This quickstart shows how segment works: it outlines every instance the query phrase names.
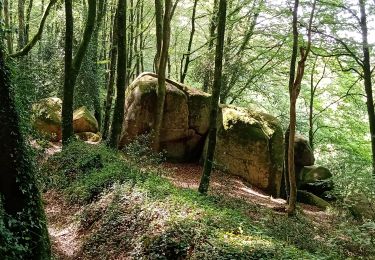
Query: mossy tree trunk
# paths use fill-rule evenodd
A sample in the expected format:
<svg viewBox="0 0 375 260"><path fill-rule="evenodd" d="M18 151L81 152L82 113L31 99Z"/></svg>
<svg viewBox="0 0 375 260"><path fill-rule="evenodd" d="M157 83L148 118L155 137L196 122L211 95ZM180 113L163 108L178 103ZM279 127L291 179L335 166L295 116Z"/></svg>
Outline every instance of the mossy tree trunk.
<svg viewBox="0 0 375 260"><path fill-rule="evenodd" d="M153 147L155 151L160 151L160 135L163 118L164 107L166 91L166 72L168 59L168 55L170 40L170 25L172 13L172 0L165 0L162 30L162 35L156 35L160 38L157 40L158 46L159 44L162 50L158 51L161 55L157 58L158 64L157 68L158 80L157 97L156 112L154 126L154 134ZM160 1L155 1L155 8L157 14L157 10L162 9ZM158 25L157 27L157 34L158 32Z"/></svg>
<svg viewBox="0 0 375 260"><path fill-rule="evenodd" d="M112 105L113 101L114 91L114 83L116 71L117 57L117 29L118 31L117 24L117 11L113 20L112 35L111 34L110 45L111 46L110 53L110 58L109 73L107 85L107 90L106 99L104 107L104 117L102 129L103 139L107 139L110 127L110 122Z"/></svg>
<svg viewBox="0 0 375 260"><path fill-rule="evenodd" d="M24 47L25 43L25 4L25 0L18 0L18 47L17 45L18 50L20 50Z"/></svg>
<svg viewBox="0 0 375 260"><path fill-rule="evenodd" d="M50 245L48 233L44 211L34 175L34 169L20 129L19 121L19 117L15 106L14 97L10 83L10 75L4 61L4 51L2 43L0 43L0 119L1 123L0 132L0 163L1 167L0 180L0 194L2 206L7 214L14 220L11 226L9 223L9 229L16 234L14 235L20 238L19 243L27 249L24 256L16 256L20 259L38 259L43 260L51 258ZM8 259L7 256L2 255L3 259Z"/></svg>
<svg viewBox="0 0 375 260"><path fill-rule="evenodd" d="M92 36L95 24L96 10L96 0L88 0L88 5L89 3L87 20L83 35L83 38L81 43L73 60L72 57L73 35L73 25L72 4L71 0L65 1L66 21L65 50L65 63L64 86L63 94L62 117L62 140L65 145L73 135L73 103L74 87L81 65Z"/></svg>
<svg viewBox="0 0 375 260"><path fill-rule="evenodd" d="M126 0L118 0L117 17L117 27L118 25L117 34L118 45L117 68L117 72L116 87L117 93L114 111L111 132L110 138L108 143L111 148L117 148L122 128L123 119L124 115L125 93L125 87L127 69L126 66L127 65L126 54Z"/></svg>
<svg viewBox="0 0 375 260"><path fill-rule="evenodd" d="M154 65L156 74L158 74L159 61L160 57L161 50L162 46L163 28L163 5L161 0L155 0L155 13L156 33L156 53L154 61Z"/></svg>
<svg viewBox="0 0 375 260"><path fill-rule="evenodd" d="M209 184L213 163L216 144L217 126L217 118L222 76L222 64L224 48L226 18L227 0L219 0L218 23L218 27L217 40L215 54L215 63L214 80L213 84L211 101L210 110L209 129L208 136L208 143L206 155L201 179L198 191L201 193L206 194L208 190Z"/></svg>

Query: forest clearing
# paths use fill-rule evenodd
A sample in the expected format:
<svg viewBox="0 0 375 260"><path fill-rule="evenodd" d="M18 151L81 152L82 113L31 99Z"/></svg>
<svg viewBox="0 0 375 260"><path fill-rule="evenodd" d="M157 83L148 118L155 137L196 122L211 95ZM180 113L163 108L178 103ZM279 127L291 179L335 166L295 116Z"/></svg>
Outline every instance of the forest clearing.
<svg viewBox="0 0 375 260"><path fill-rule="evenodd" d="M74 260L79 259L375 259L375 115L373 91L375 28L375 1L357 0L211 0L207 1L193 0L0 0L0 259Z"/></svg>

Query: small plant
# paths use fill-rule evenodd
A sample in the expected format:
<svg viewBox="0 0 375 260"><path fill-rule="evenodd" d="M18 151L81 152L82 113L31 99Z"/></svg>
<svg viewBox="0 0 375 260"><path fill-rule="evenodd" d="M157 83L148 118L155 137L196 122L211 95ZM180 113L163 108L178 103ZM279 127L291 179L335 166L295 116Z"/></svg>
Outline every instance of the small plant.
<svg viewBox="0 0 375 260"><path fill-rule="evenodd" d="M138 136L135 140L126 146L123 150L127 156L127 157L131 159L134 163L144 165L158 165L165 161L165 153L164 151L157 153L152 148L152 134L144 134Z"/></svg>

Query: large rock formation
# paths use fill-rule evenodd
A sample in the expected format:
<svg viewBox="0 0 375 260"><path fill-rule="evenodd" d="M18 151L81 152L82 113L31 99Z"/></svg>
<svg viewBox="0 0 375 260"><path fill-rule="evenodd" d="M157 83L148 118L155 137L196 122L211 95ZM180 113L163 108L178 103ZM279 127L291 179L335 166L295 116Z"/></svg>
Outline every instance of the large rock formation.
<svg viewBox="0 0 375 260"><path fill-rule="evenodd" d="M278 197L280 193L280 189L283 166L283 134L278 120L270 115L239 107L221 105L219 113L218 124L217 144L215 155L215 164L222 169L232 174L241 176L251 184L265 191L274 196Z"/></svg>
<svg viewBox="0 0 375 260"><path fill-rule="evenodd" d="M166 89L166 95L160 141L160 148L166 151L167 158L180 161L192 160L200 156L208 128L209 106L210 95L201 91L185 86L171 80L167 80ZM137 136L147 133L151 133L154 125L157 94L156 95L157 83L157 79L155 74L151 73L142 73L127 89L125 103L125 115L123 127L123 133L120 142L121 147L133 141Z"/></svg>
<svg viewBox="0 0 375 260"><path fill-rule="evenodd" d="M279 196L283 163L283 135L280 125L276 118L266 114L232 106L221 106L218 123L218 133L215 159L216 165L231 174L241 176L251 184L275 196ZM167 88L160 142L161 148L166 150L168 158L181 161L197 159L201 156L209 125L209 111L210 95L167 79ZM137 138L141 134L150 133L153 129L157 95L156 96L157 79L155 74L143 73L128 88L126 93L124 126L120 145L124 146Z"/></svg>
<svg viewBox="0 0 375 260"><path fill-rule="evenodd" d="M57 141L61 140L62 133L61 124L61 118L62 102L60 98L53 97L42 99L37 103L32 106L32 120L34 128L39 131L42 135L46 136L49 140L53 141Z"/></svg>

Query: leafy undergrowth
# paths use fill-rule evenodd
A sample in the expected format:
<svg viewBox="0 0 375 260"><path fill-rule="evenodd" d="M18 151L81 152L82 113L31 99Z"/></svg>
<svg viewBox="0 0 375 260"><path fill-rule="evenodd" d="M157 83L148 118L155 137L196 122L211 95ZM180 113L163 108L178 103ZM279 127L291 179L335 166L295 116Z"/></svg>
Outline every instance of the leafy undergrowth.
<svg viewBox="0 0 375 260"><path fill-rule="evenodd" d="M61 193L70 204L79 205L84 209L78 213L79 232L82 242L73 259L232 259L321 259L370 258L375 255L374 242L374 228L370 222L362 225L339 214L326 223L317 223L300 211L294 218L289 218L284 214L238 199L229 198L223 194L203 196L194 190L179 188L170 183L155 166L139 165L140 160L134 161L101 145L90 145L79 142L74 142L52 157L43 166L45 189L54 189Z"/></svg>

